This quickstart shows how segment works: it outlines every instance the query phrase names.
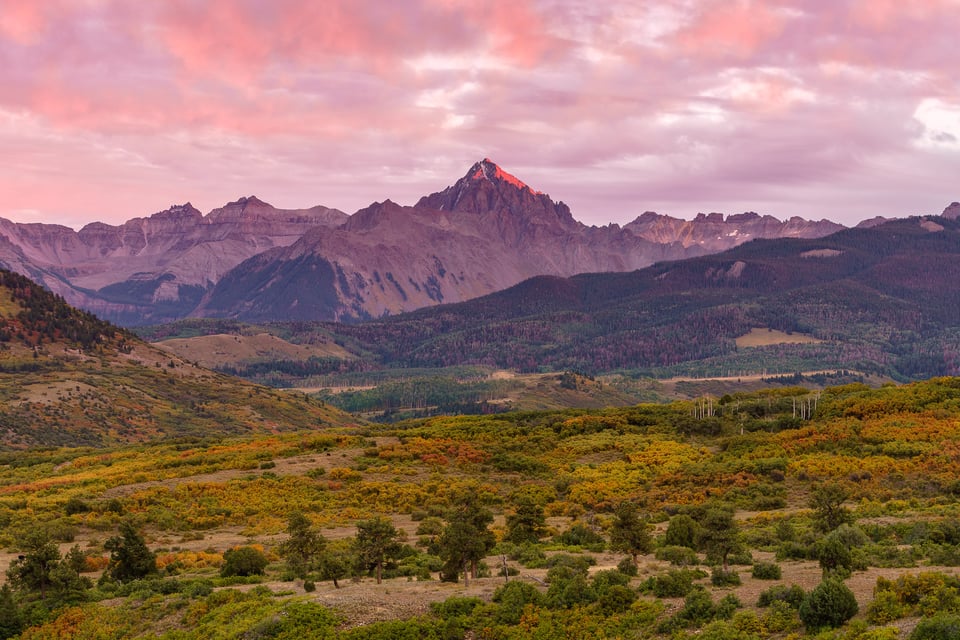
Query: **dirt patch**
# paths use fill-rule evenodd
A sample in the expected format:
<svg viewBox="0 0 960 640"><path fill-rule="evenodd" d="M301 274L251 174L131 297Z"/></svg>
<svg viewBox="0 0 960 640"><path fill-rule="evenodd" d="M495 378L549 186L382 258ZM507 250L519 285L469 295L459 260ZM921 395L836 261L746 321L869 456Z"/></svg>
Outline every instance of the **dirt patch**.
<svg viewBox="0 0 960 640"><path fill-rule="evenodd" d="M358 448L340 449L322 453L305 454L288 458L280 458L274 461L274 466L268 470L278 476L295 475L303 475L312 469L321 468L328 470L349 465L351 461L362 454L363 450ZM101 494L104 499L126 496L142 490L160 486L174 488L184 484L205 483L219 483L226 482L247 476L253 473L259 473L261 469L228 469L209 473L159 480L134 483L112 487Z"/></svg>
<svg viewBox="0 0 960 640"><path fill-rule="evenodd" d="M253 336L221 334L166 340L153 345L204 367L211 368L261 360L286 360L305 361L311 357L332 357L348 359L353 357L349 352L332 342L307 345L294 344L268 333L260 333Z"/></svg>
<svg viewBox="0 0 960 640"><path fill-rule="evenodd" d="M787 333L776 330L765 328L754 328L744 335L736 338L736 343L738 348L767 346L781 344L809 344L820 343L824 341L807 334L795 333Z"/></svg>
<svg viewBox="0 0 960 640"><path fill-rule="evenodd" d="M45 405L57 404L74 397L79 397L89 393L96 394L97 388L83 382L68 380L61 380L47 383L40 383L25 386L14 403L33 403Z"/></svg>

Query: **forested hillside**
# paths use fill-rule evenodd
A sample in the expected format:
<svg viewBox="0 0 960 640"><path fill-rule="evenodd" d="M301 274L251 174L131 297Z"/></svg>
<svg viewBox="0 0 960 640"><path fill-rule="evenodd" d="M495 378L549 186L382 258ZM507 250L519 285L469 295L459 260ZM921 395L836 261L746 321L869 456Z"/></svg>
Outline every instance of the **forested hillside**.
<svg viewBox="0 0 960 640"><path fill-rule="evenodd" d="M503 292L467 302L354 325L270 325L296 343L317 336L331 337L370 365L393 367L439 367L463 364L481 364L524 371L548 369L595 373L624 370L647 374L791 371L837 367L907 379L957 373L960 344L960 231L955 220L907 218L868 229L851 229L817 240L758 240L717 255L661 264L633 273L583 275L567 279L548 277L535 278ZM808 334L823 342L739 350L734 339L757 327ZM316 362L313 372L335 372L338 366L359 367L359 363L340 364Z"/></svg>

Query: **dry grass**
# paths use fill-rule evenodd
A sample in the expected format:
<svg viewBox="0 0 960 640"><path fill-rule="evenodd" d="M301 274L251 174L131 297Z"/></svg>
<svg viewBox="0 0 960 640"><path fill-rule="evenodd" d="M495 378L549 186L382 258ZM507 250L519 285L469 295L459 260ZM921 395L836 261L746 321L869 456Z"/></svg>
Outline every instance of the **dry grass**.
<svg viewBox="0 0 960 640"><path fill-rule="evenodd" d="M261 333L253 336L220 334L168 340L154 343L159 348L209 368L233 365L240 363L261 360L285 360L304 361L311 357L321 357L352 358L351 354L338 345L331 343L305 345L293 344L269 333Z"/></svg>
<svg viewBox="0 0 960 640"><path fill-rule="evenodd" d="M767 346L781 344L806 344L821 343L823 341L807 334L795 333L788 334L780 331L767 328L753 328L748 333L735 339L738 348Z"/></svg>

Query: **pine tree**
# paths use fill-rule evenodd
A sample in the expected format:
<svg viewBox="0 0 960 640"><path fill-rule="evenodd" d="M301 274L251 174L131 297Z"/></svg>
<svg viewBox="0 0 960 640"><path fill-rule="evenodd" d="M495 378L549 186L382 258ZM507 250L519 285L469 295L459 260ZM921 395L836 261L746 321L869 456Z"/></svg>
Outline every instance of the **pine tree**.
<svg viewBox="0 0 960 640"><path fill-rule="evenodd" d="M47 589L52 586L51 573L61 563L61 555L57 547L49 537L47 533L41 530L34 530L27 533L21 546L25 553L12 562L7 572L8 579L15 588L21 591L32 592L38 591L41 599L46 599Z"/></svg>
<svg viewBox="0 0 960 640"><path fill-rule="evenodd" d="M289 538L280 545L280 553L285 559L287 567L296 577L304 579L313 568L326 545L326 541L321 534L314 529L310 520L301 512L297 511L289 516L287 531Z"/></svg>
<svg viewBox="0 0 960 640"><path fill-rule="evenodd" d="M358 522L357 527L356 544L359 560L367 566L374 568L377 584L382 583L382 573L384 565L387 561L394 559L399 555L401 548L400 540L402 533L396 529L389 519L382 517Z"/></svg>
<svg viewBox="0 0 960 640"><path fill-rule="evenodd" d="M19 634L23 628L23 618L19 608L14 598L13 591L6 582L0 589L0 640L4 640L10 638Z"/></svg>
<svg viewBox="0 0 960 640"><path fill-rule="evenodd" d="M543 508L529 496L522 496L518 499L515 513L507 516L506 520L507 530L505 539L516 544L522 544L526 542L537 543L546 531L546 521Z"/></svg>
<svg viewBox="0 0 960 640"><path fill-rule="evenodd" d="M699 547L707 553L708 557L712 557L720 560L724 572L728 572L728 557L730 553L737 551L741 548L739 529L734 519L734 513L733 509L725 505L716 504L707 508L699 522L698 543Z"/></svg>
<svg viewBox="0 0 960 640"><path fill-rule="evenodd" d="M652 549L652 541L649 531L650 525L640 518L636 507L633 503L623 502L616 508L614 520L610 532L610 550L628 553L636 567L639 555L649 553Z"/></svg>
<svg viewBox="0 0 960 640"><path fill-rule="evenodd" d="M149 551L143 538L130 521L123 521L119 527L120 535L109 538L104 544L104 548L112 554L105 574L120 582L124 582L141 578L157 573L156 560L155 554Z"/></svg>

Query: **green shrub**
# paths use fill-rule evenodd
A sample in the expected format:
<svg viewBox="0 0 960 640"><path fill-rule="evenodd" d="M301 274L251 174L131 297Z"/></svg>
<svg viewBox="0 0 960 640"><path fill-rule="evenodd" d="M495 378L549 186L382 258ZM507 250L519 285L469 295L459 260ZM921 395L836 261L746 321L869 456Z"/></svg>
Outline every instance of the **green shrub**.
<svg viewBox="0 0 960 640"><path fill-rule="evenodd" d="M474 597L461 597L453 596L444 601L431 603L430 606L432 612L443 620L459 617L469 616L479 606L484 603L481 599ZM497 592L502 592L502 588Z"/></svg>
<svg viewBox="0 0 960 640"><path fill-rule="evenodd" d="M496 611L495 618L498 623L508 625L514 625L518 624L524 609L529 604L540 606L544 601L544 595L530 584L518 581L512 581L494 591L492 598L493 602L499 605Z"/></svg>
<svg viewBox="0 0 960 640"><path fill-rule="evenodd" d="M713 620L716 610L710 594L702 587L698 586L686 596L683 608L677 613L676 620L686 627L696 626L700 626Z"/></svg>
<svg viewBox="0 0 960 640"><path fill-rule="evenodd" d="M222 577L263 575L266 567L269 562L262 552L253 547L246 546L226 551L223 555L224 563L220 570L220 576Z"/></svg>
<svg viewBox="0 0 960 640"><path fill-rule="evenodd" d="M316 589L316 583L311 580L304 580L303 585L304 591L308 593L314 592Z"/></svg>
<svg viewBox="0 0 960 640"><path fill-rule="evenodd" d="M541 568L546 566L547 559L545 554L538 544L525 543L523 544L514 546L512 553L508 552L507 555L511 558L527 568Z"/></svg>
<svg viewBox="0 0 960 640"><path fill-rule="evenodd" d="M637 593L628 587L623 585L612 585L599 596L598 602L601 612L607 615L611 615L627 611L637 599Z"/></svg>
<svg viewBox="0 0 960 640"><path fill-rule="evenodd" d="M617 570L627 576L634 577L638 574L638 567L633 563L631 557L621 559L617 566Z"/></svg>
<svg viewBox="0 0 960 640"><path fill-rule="evenodd" d="M711 584L718 587L737 586L741 585L742 582L737 572L732 570L728 570L724 571L722 568L715 568L711 574Z"/></svg>
<svg viewBox="0 0 960 640"><path fill-rule="evenodd" d="M198 580L188 584L183 590L183 594L189 598L197 598L209 596L213 591L213 584L208 580Z"/></svg>
<svg viewBox="0 0 960 640"><path fill-rule="evenodd" d="M686 546L672 545L674 546L665 546L660 548L655 551L655 557L657 560L666 561L676 566L693 566L699 564L699 558L696 552L692 549Z"/></svg>
<svg viewBox="0 0 960 640"><path fill-rule="evenodd" d="M557 609L568 609L576 606L589 604L597 600L597 594L587 581L586 574L575 574L568 577L552 580L546 594L547 606Z"/></svg>
<svg viewBox="0 0 960 640"><path fill-rule="evenodd" d="M602 552L606 546L606 541L604 537L594 531L583 523L578 522L574 524L560 535L555 536L554 540L564 545L581 547L596 552Z"/></svg>
<svg viewBox="0 0 960 640"><path fill-rule="evenodd" d="M71 515L85 513L91 511L91 507L81 499L75 496L67 500L65 507L65 511L66 515Z"/></svg>
<svg viewBox="0 0 960 640"><path fill-rule="evenodd" d="M794 609L799 609L806 595L802 587L793 584L788 587L784 585L775 585L764 591L760 595L758 599L757 606L761 608L771 606L778 602L784 602Z"/></svg>
<svg viewBox="0 0 960 640"><path fill-rule="evenodd" d="M598 595L602 595L610 588L614 586L627 586L630 582L630 577L617 570L602 570L595 573L591 578L591 583Z"/></svg>
<svg viewBox="0 0 960 640"><path fill-rule="evenodd" d="M782 573L781 568L777 563L760 562L753 564L752 573L752 577L756 579L769 580L777 580L781 579Z"/></svg>
<svg viewBox="0 0 960 640"><path fill-rule="evenodd" d="M780 561L785 560L805 560L810 558L811 554L810 547L800 542L790 540L784 542L777 548L776 555L776 560Z"/></svg>
<svg viewBox="0 0 960 640"><path fill-rule="evenodd" d="M909 636L909 640L960 640L960 616L948 613L940 613L931 617L922 619L914 630Z"/></svg>
<svg viewBox="0 0 960 640"><path fill-rule="evenodd" d="M763 617L762 622L767 631L772 634L789 632L799 628L801 623L797 611L798 603L796 608L784 600L777 600L772 602Z"/></svg>
<svg viewBox="0 0 960 640"><path fill-rule="evenodd" d="M835 579L827 579L822 582L805 597L799 609L800 619L808 629L813 631L828 627L838 627L858 613L858 607L854 594L843 582Z"/></svg>
<svg viewBox="0 0 960 640"><path fill-rule="evenodd" d="M688 595L693 588L693 580L701 576L702 572L687 570L671 570L664 574L656 576L649 579L645 585L657 598L683 597Z"/></svg>
<svg viewBox="0 0 960 640"><path fill-rule="evenodd" d="M738 598L733 594L726 594L716 605L714 614L716 618L726 620L732 618L737 609L741 608L742 604Z"/></svg>
<svg viewBox="0 0 960 640"><path fill-rule="evenodd" d="M679 514L671 518L665 533L664 540L664 546L681 546L695 549L697 536L699 531L699 525L691 516L684 514Z"/></svg>

